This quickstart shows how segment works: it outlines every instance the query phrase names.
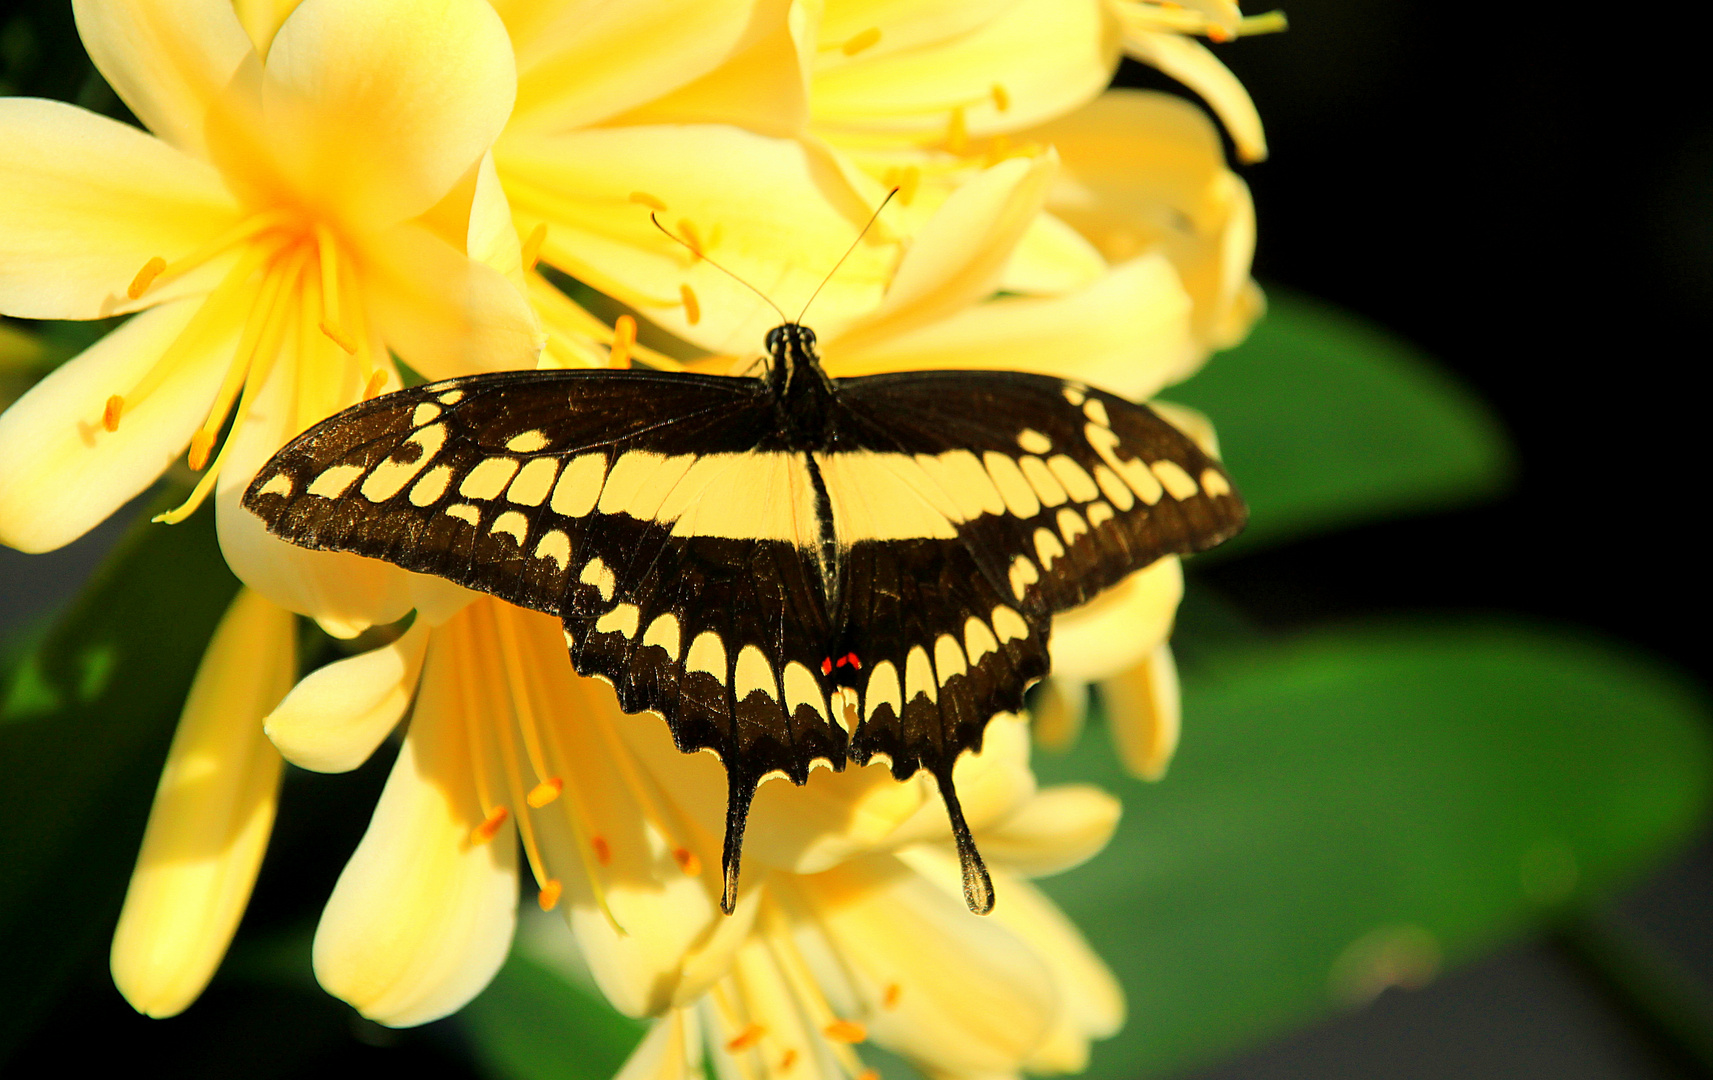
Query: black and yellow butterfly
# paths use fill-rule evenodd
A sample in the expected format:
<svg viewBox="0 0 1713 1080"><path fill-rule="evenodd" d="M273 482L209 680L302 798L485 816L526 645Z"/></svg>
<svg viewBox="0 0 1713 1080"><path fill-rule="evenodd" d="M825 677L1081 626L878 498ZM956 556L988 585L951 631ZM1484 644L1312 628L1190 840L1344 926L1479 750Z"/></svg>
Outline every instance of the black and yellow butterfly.
<svg viewBox="0 0 1713 1080"><path fill-rule="evenodd" d="M612 682L623 710L661 712L682 751L715 750L729 774L723 907L732 910L747 809L757 784L776 771L802 785L814 762L887 760L900 780L924 767L939 781L963 863L965 897L973 911L990 910L993 892L952 786L952 766L996 713L1021 711L1026 687L1047 673L1050 619L1166 555L1205 550L1241 530L1247 513L1222 466L1148 408L1075 382L1016 372L927 371L832 380L821 370L811 330L790 321L767 334L768 364L759 379L629 370L529 371L459 378L382 396L350 408L303 433L262 468L242 500L275 534L304 547L355 552L440 577L561 618L576 671Z"/></svg>

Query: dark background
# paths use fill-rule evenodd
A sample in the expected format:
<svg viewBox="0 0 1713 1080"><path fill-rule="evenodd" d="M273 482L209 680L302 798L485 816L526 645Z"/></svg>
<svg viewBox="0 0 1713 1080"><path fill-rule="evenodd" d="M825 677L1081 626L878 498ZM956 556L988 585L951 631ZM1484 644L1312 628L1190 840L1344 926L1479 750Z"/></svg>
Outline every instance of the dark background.
<svg viewBox="0 0 1713 1080"><path fill-rule="evenodd" d="M1707 540L1692 523L1703 482L1701 398L1688 383L1707 364L1713 260L1713 135L1704 90L1684 93L1679 83L1697 70L1705 40L1671 10L1478 7L1398 0L1289 0L1289 33L1238 41L1218 50L1251 89L1267 123L1272 159L1242 171L1255 193L1260 223L1257 277L1338 303L1427 348L1497 408L1517 446L1520 479L1508 497L1469 510L1359 527L1208 567L1202 580L1266 624L1284 629L1343 616L1398 612L1515 613L1586 629L1664 657L1707 682ZM1550 934L1448 975L1422 991L1388 991L1370 1006L1197 1074L1197 1080L1488 1077L1649 1078L1707 1074L1587 966L1575 945ZM1656 945L1696 990L1713 991L1713 845L1702 844L1613 905L1613 920ZM323 1008L283 1016L239 987L211 996L181 1022L215 1033L235 1017L294 1026L344 1064L448 1075L442 1025L402 1036L333 1019ZM111 526L67 552L31 559L0 550L0 629L10 628L65 599L117 530ZM32 1043L58 1057L88 1029L142 1055L166 1031L132 1015L94 968ZM328 880L264 881L256 897L323 896L338 864L329 862ZM349 851L352 837L279 835L275 842ZM1127 63L1121 83L1167 88L1158 75ZM77 98L79 86L37 90Z"/></svg>

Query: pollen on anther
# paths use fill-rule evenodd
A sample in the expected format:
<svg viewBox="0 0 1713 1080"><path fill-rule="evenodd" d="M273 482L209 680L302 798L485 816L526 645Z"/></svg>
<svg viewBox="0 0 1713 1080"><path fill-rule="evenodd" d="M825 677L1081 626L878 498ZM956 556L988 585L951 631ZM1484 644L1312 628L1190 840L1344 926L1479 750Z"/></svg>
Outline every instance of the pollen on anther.
<svg viewBox="0 0 1713 1080"><path fill-rule="evenodd" d="M538 904L543 911L551 911L556 907L562 895L564 885L557 879L549 879L541 885L538 894Z"/></svg>
<svg viewBox="0 0 1713 1080"><path fill-rule="evenodd" d="M699 858L696 854L685 848L679 847L673 851L673 856L682 871L688 876L700 876L702 868Z"/></svg>
<svg viewBox="0 0 1713 1080"><path fill-rule="evenodd" d="M382 371L376 371L370 377L364 389L363 400L367 401L377 396L386 383L386 373Z"/></svg>
<svg viewBox="0 0 1713 1080"><path fill-rule="evenodd" d="M559 797L563 789L563 780L555 775L539 783L526 795L526 802L533 808L540 809L550 804Z"/></svg>
<svg viewBox="0 0 1713 1080"><path fill-rule="evenodd" d="M526 271L534 269L540 258L541 251L547 235L547 223L539 222L531 231L522 244L520 253L522 266Z"/></svg>
<svg viewBox="0 0 1713 1080"><path fill-rule="evenodd" d="M839 50L847 56L853 56L874 46L881 40L882 33L878 27L871 27L854 35L843 42Z"/></svg>
<svg viewBox="0 0 1713 1080"><path fill-rule="evenodd" d="M124 398L119 395L112 395L107 400L104 407L102 422L104 429L109 432L117 432L124 408Z"/></svg>
<svg viewBox="0 0 1713 1080"><path fill-rule="evenodd" d="M484 844L491 841L509 817L509 809L504 806L499 806L492 811L486 820L472 830L471 839L472 844Z"/></svg>
<svg viewBox="0 0 1713 1080"><path fill-rule="evenodd" d="M838 1019L827 1025L823 1030L827 1038L834 1041L855 1044L865 1041L867 1037L866 1027L858 1022L845 1019Z"/></svg>
<svg viewBox="0 0 1713 1080"><path fill-rule="evenodd" d="M204 430L199 430L192 435L187 455L187 462L192 471L200 471L206 467L211 454L215 439L214 433Z"/></svg>
<svg viewBox="0 0 1713 1080"><path fill-rule="evenodd" d="M751 1023L741 1030L738 1034L726 1042L726 1049L730 1052L735 1053L745 1051L756 1045L767 1034L767 1029L762 1025L755 1023Z"/></svg>
<svg viewBox="0 0 1713 1080"><path fill-rule="evenodd" d="M611 864L612 855L610 845L604 837L597 835L591 837L590 843L598 862L603 866Z"/></svg>
<svg viewBox="0 0 1713 1080"><path fill-rule="evenodd" d="M330 321L322 320L319 324L320 331L340 348L349 355L354 355L356 351L356 342L345 329Z"/></svg>
<svg viewBox="0 0 1713 1080"><path fill-rule="evenodd" d="M137 273L127 289L127 296L134 300L140 298L167 267L166 261L161 256L154 256L149 259Z"/></svg>
<svg viewBox="0 0 1713 1080"><path fill-rule="evenodd" d="M687 322L691 325L696 325L700 319L700 308L698 300L690 285L686 283L680 285L680 294L685 312Z"/></svg>
<svg viewBox="0 0 1713 1080"><path fill-rule="evenodd" d="M902 987L897 983L889 983L885 990L882 1003L885 1008L891 1009L896 1007L901 997Z"/></svg>
<svg viewBox="0 0 1713 1080"><path fill-rule="evenodd" d="M632 191L628 197L630 202L645 206L657 212L665 212L668 208L665 202L653 195L639 191Z"/></svg>
<svg viewBox="0 0 1713 1080"><path fill-rule="evenodd" d="M787 1048L782 1055L778 1068L781 1072L789 1071L794 1066L798 1059L798 1052L793 1048Z"/></svg>
<svg viewBox="0 0 1713 1080"><path fill-rule="evenodd" d="M614 368L630 368L630 350L636 339L637 327L634 317L628 315L621 315L615 320L614 337L610 350L609 365Z"/></svg>
<svg viewBox="0 0 1713 1080"><path fill-rule="evenodd" d="M991 96L998 111L1003 112L1008 111L1010 104L1009 94L1001 84L995 82L991 87Z"/></svg>

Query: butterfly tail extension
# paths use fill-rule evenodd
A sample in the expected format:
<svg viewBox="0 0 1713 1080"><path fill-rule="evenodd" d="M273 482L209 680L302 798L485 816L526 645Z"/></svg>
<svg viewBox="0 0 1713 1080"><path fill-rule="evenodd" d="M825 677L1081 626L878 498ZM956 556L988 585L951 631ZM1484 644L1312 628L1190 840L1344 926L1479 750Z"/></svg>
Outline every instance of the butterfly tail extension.
<svg viewBox="0 0 1713 1080"><path fill-rule="evenodd" d="M726 915L732 915L736 906L744 836L751 805L759 780L746 770L728 765L728 800L722 858L723 888L720 905Z"/></svg>
<svg viewBox="0 0 1713 1080"><path fill-rule="evenodd" d="M941 762L930 767L945 803L961 866L963 894L970 912L980 915L990 914L994 906L995 896L992 880L978 849L963 813L952 778L952 768L949 763Z"/></svg>

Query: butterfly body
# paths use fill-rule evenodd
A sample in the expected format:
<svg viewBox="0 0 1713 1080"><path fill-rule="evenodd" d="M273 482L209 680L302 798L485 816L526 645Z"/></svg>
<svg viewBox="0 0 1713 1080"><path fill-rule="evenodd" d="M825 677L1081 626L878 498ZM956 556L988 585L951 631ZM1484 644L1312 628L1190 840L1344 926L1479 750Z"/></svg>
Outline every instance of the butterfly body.
<svg viewBox="0 0 1713 1080"><path fill-rule="evenodd" d="M306 547L356 552L443 577L561 618L575 669L612 682L623 710L661 712L681 750L713 749L729 772L725 907L733 903L743 827L753 790L769 774L804 783L812 766L886 760L900 779L926 767L945 795L965 869L965 897L976 911L991 907L992 890L963 820L950 775L960 753L979 748L989 718L1022 709L1024 689L1047 673L1050 619L1163 556L1208 548L1240 530L1246 514L1220 464L1147 408L1064 379L1010 372L917 372L833 380L820 367L811 330L789 322L769 332L767 369L756 379L630 370L516 372L449 380L365 401L302 434L262 468L243 500L277 534Z"/></svg>

